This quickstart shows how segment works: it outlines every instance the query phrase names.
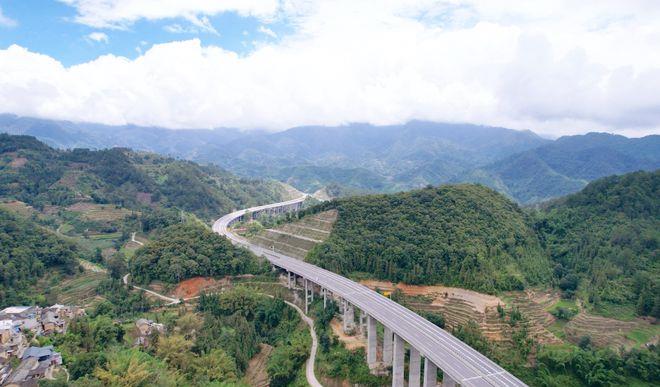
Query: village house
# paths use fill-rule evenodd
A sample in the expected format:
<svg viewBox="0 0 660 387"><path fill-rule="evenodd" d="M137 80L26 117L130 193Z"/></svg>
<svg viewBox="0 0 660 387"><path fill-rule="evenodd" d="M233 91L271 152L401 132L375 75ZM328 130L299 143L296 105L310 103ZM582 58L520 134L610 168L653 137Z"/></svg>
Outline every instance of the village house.
<svg viewBox="0 0 660 387"><path fill-rule="evenodd" d="M6 308L0 311L0 384L12 386L36 386L40 378L51 378L53 370L61 365L62 361L60 354L54 351L52 346L46 347L30 347L26 333L35 336L47 335L57 333L66 333L67 326L70 320L85 315L84 309L75 306L55 305L44 308L36 306L14 306ZM20 364L12 370L11 361L12 357L21 359Z"/></svg>
<svg viewBox="0 0 660 387"><path fill-rule="evenodd" d="M161 334L165 332L165 326L160 323L155 323L154 321L141 318L136 321L136 337L134 345L145 347L149 346L149 340L150 336L153 332L157 332Z"/></svg>
<svg viewBox="0 0 660 387"><path fill-rule="evenodd" d="M40 319L42 334L47 335L54 333L66 333L67 324L71 319L85 315L84 309L74 306L68 306L57 304L50 307L44 308L40 311Z"/></svg>
<svg viewBox="0 0 660 387"><path fill-rule="evenodd" d="M31 331L36 334L39 334L41 330L41 325L38 319L41 309L37 306L11 306L13 307L8 307L0 311L0 320L12 320L22 331Z"/></svg>
<svg viewBox="0 0 660 387"><path fill-rule="evenodd" d="M44 378L53 379L53 373L62 363L62 359L60 354L54 351L53 346L47 346L45 347L29 347L24 353L21 358L21 362L18 366L8 377L5 386L26 386L37 385L37 381Z"/></svg>
<svg viewBox="0 0 660 387"><path fill-rule="evenodd" d="M0 385L2 385L7 379L11 372L11 365L8 358L0 358Z"/></svg>
<svg viewBox="0 0 660 387"><path fill-rule="evenodd" d="M0 320L0 344L4 344L8 343L13 335L19 333L19 327L10 319L6 319L4 320Z"/></svg>
<svg viewBox="0 0 660 387"><path fill-rule="evenodd" d="M19 325L11 320L0 320L0 359L8 359L14 356L20 357L28 344L27 340L20 330Z"/></svg>

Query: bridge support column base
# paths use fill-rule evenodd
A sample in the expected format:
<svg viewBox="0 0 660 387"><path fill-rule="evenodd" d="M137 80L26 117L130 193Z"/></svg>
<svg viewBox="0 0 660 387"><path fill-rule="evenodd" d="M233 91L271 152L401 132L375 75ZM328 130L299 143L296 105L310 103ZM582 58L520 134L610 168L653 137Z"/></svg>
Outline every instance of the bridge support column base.
<svg viewBox="0 0 660 387"><path fill-rule="evenodd" d="M354 308L348 301L344 300L343 326L343 330L345 334L351 334L353 331L355 323Z"/></svg>

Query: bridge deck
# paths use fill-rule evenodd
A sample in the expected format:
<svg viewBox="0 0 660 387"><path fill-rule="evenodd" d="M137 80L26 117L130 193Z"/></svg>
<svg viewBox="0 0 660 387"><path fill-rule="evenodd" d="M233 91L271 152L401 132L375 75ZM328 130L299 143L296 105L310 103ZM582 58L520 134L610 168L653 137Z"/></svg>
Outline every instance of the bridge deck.
<svg viewBox="0 0 660 387"><path fill-rule="evenodd" d="M221 217L213 226L214 231L228 237L235 243L245 246L258 255L264 256L273 264L307 279L341 297L370 315L387 327L417 350L462 386L526 386L523 382L480 353L422 317L399 304L364 286L337 274L308 263L253 245L243 238L229 232L227 228L230 223L248 211L252 212L301 202L304 198L238 211Z"/></svg>

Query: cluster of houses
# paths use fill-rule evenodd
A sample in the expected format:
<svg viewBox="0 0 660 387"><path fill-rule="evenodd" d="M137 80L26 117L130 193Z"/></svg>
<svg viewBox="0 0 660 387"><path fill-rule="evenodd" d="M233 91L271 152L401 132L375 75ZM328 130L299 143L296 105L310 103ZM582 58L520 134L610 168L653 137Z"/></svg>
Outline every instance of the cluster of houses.
<svg viewBox="0 0 660 387"><path fill-rule="evenodd" d="M84 309L74 306L56 305L44 308L36 306L15 306L6 308L0 311L0 383L4 386L37 386L39 379L52 377L53 371L62 364L62 359L60 354L54 351L53 346L39 347L30 346L30 337L40 336L66 332L68 322L72 319L85 314Z"/></svg>

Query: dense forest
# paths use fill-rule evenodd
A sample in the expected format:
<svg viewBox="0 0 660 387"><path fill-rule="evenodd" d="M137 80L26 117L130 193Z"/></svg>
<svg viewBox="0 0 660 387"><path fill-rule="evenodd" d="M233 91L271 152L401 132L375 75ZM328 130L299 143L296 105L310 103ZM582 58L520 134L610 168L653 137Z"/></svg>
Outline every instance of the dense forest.
<svg viewBox="0 0 660 387"><path fill-rule="evenodd" d="M41 294L26 291L48 270L57 267L68 273L73 273L77 269L76 252L76 246L61 240L54 235L24 220L18 218L4 210L0 209L0 308L18 304L31 304L44 298Z"/></svg>
<svg viewBox="0 0 660 387"><path fill-rule="evenodd" d="M203 225L192 223L186 224L177 224L167 227L152 241L146 246L138 250L130 263L130 272L134 280L140 283L147 283L156 280L173 283L195 276L221 276L261 272L265 268L255 256L245 249L234 247L229 240L214 233Z"/></svg>
<svg viewBox="0 0 660 387"><path fill-rule="evenodd" d="M606 308L610 305L634 305L638 314L660 317L660 265L658 254L660 242L660 171L650 172L641 172L605 178L592 182L582 191L555 202L540 214L536 227L555 265L554 272L562 289L567 293L576 292L581 293L583 299L596 307Z"/></svg>
<svg viewBox="0 0 660 387"><path fill-rule="evenodd" d="M440 283L465 287L487 292L521 289L530 284L548 283L551 276L550 266L527 216L518 206L499 194L485 187L472 185L459 185L425 189L398 194L355 197L331 201L315 207L310 211L321 211L334 208L339 211L338 219L329 238L310 252L309 260L331 270L346 274L369 273L378 278L415 284L429 284Z"/></svg>
<svg viewBox="0 0 660 387"><path fill-rule="evenodd" d="M201 166L191 162L177 160L147 153L136 153L124 148L117 148L95 151L84 149L61 151L50 148L32 137L0 134L0 198L20 200L42 210L47 205L67 206L80 202L109 203L133 209L137 209L150 205L174 207L193 213L202 218L209 219L237 208L280 200L284 194L283 187L279 183L238 178L214 166Z"/></svg>
<svg viewBox="0 0 660 387"><path fill-rule="evenodd" d="M660 212L659 197L660 171L635 173L605 178L592 182L580 192L554 202L539 210L523 210L501 195L485 187L470 185L443 186L396 194L355 197L326 202L301 214L335 208L339 211L339 217L329 238L310 252L308 259L334 271L355 276L366 275L381 279L417 284L439 283L464 287L487 292L521 289L529 285L558 286L567 298L577 296L586 304L602 310L615 306L627 308L632 314L660 316L660 271L657 254L660 237Z"/></svg>
<svg viewBox="0 0 660 387"><path fill-rule="evenodd" d="M164 332L152 331L145 346L133 346L134 324L122 324L122 321L133 321L128 315L108 314L103 306L99 306L88 315L74 320L65 334L39 338L40 345L53 345L62 353L64 364L69 371L68 381L42 381L43 385L98 386L214 386L245 385L241 380L252 357L259 352L261 343L273 346L274 350L266 363L272 386L286 386L295 378L308 355L310 339L305 329L300 329L301 322L296 312L280 299L274 299L245 288L240 287L218 295L203 295L194 313L185 309L156 312L149 315L157 322L164 324Z"/></svg>

